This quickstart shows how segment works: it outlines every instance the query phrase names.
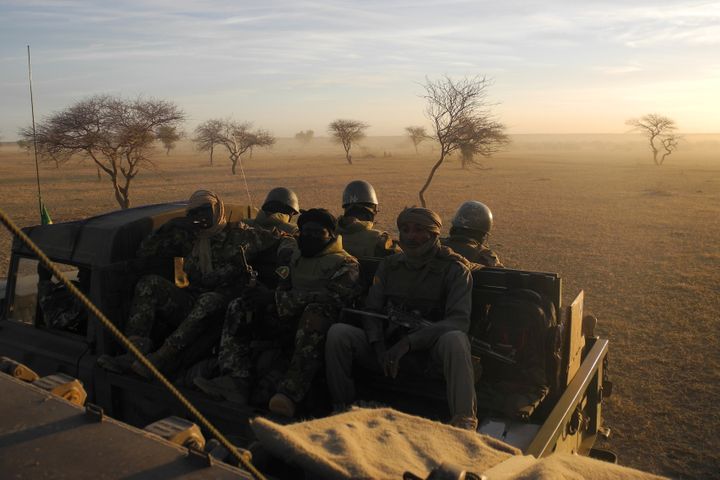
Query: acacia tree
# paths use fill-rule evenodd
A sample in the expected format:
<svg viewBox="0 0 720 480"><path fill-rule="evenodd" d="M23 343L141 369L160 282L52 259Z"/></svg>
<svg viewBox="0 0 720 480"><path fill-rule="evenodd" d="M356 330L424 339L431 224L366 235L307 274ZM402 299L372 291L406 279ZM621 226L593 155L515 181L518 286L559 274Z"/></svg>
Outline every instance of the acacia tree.
<svg viewBox="0 0 720 480"><path fill-rule="evenodd" d="M213 166L213 155L215 145L220 145L221 143L223 127L223 120L217 119L210 119L198 125L194 131L194 136L193 140L196 144L196 148L200 151L210 151L210 165Z"/></svg>
<svg viewBox="0 0 720 480"><path fill-rule="evenodd" d="M504 132L505 126L498 122L491 119L484 119L480 122L478 119L464 118L459 122L458 137L459 151L461 155L461 168L466 169L473 165L481 165L477 160L477 156L489 157L501 150L510 140Z"/></svg>
<svg viewBox="0 0 720 480"><path fill-rule="evenodd" d="M302 143L304 145L306 145L312 141L314 137L314 131L312 130L308 130L306 131L301 131L295 134L295 139Z"/></svg>
<svg viewBox="0 0 720 480"><path fill-rule="evenodd" d="M157 138L161 141L163 145L166 150L166 155L169 155L170 151L175 148L177 142L183 135L177 131L176 127L164 125L159 127L157 131Z"/></svg>
<svg viewBox="0 0 720 480"><path fill-rule="evenodd" d="M356 144L365 137L364 131L370 126L361 121L343 119L339 119L330 123L328 127L328 131L333 139L338 143L343 145L348 163L352 165L352 157L350 153L350 150L353 144Z"/></svg>
<svg viewBox="0 0 720 480"><path fill-rule="evenodd" d="M255 147L270 147L275 143L276 139L267 131L260 129L251 132L252 123L246 122L239 122L231 120L223 120L218 143L223 146L228 150L230 160L232 164L232 173L236 175L236 168L241 159L241 155L249 151L251 154Z"/></svg>
<svg viewBox="0 0 720 480"><path fill-rule="evenodd" d="M38 154L46 158L69 158L75 155L90 159L110 178L117 204L124 210L130 206L130 183L142 169L154 166L149 156L158 137L156 133L161 127L177 127L184 121L184 113L172 102L161 100L126 99L108 95L98 95L80 101L64 110L54 113L37 125L36 134ZM21 135L29 142L33 141L31 128L21 129Z"/></svg>
<svg viewBox="0 0 720 480"><path fill-rule="evenodd" d="M417 126L409 126L404 129L412 142L415 149L417 155L418 153L418 145L429 138L427 133L425 127Z"/></svg>
<svg viewBox="0 0 720 480"><path fill-rule="evenodd" d="M649 141L650 148L653 154L654 165L661 166L667 157L673 153L677 148L682 137L674 133L677 128L675 121L668 117L657 114L649 114L637 119L629 119L626 124L632 126L634 131L639 131L647 137ZM665 151L659 159L658 156L660 153L659 146ZM658 139L659 145L654 142Z"/></svg>
<svg viewBox="0 0 720 480"><path fill-rule="evenodd" d="M419 193L419 197L422 207L426 206L424 195L438 169L449 155L465 145L475 153L485 156L490 156L508 142L504 133L505 127L494 119L487 98L487 89L491 82L484 77L465 78L456 81L446 76L436 81L427 80L424 86L426 93L421 96L427 100L426 114L432 125L432 136L439 146L439 155Z"/></svg>

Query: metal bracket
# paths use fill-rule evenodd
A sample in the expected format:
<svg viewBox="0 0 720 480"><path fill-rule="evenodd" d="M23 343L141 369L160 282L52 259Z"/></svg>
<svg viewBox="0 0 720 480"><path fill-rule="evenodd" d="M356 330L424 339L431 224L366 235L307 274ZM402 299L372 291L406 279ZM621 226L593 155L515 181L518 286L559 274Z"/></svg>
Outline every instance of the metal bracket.
<svg viewBox="0 0 720 480"><path fill-rule="evenodd" d="M89 421L96 422L102 422L104 418L104 410L99 406L88 402L85 406L85 415Z"/></svg>

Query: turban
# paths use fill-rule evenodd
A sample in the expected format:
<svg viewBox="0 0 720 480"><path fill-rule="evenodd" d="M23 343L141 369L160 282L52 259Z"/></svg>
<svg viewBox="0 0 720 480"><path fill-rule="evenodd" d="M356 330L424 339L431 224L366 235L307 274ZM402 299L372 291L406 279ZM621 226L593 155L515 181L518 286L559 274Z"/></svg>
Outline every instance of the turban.
<svg viewBox="0 0 720 480"><path fill-rule="evenodd" d="M404 223L416 223L430 232L439 235L442 227L442 222L438 214L428 209L420 207L410 207L404 209L399 215L397 219L397 225L400 229Z"/></svg>
<svg viewBox="0 0 720 480"><path fill-rule="evenodd" d="M337 228L337 220L328 210L321 208L314 208L302 212L298 218L297 222L298 228L302 229L303 224L312 222L317 223L328 229L331 235L334 235Z"/></svg>

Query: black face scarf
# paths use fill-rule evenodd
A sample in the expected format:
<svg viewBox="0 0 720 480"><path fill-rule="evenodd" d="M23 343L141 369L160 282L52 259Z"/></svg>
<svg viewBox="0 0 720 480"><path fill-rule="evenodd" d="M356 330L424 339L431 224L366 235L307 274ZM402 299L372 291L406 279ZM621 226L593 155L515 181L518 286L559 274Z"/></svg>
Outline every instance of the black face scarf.
<svg viewBox="0 0 720 480"><path fill-rule="evenodd" d="M297 240L298 245L300 252L303 257L313 257L323 251L326 247L336 239L332 238L328 240L311 236L306 236L300 235Z"/></svg>

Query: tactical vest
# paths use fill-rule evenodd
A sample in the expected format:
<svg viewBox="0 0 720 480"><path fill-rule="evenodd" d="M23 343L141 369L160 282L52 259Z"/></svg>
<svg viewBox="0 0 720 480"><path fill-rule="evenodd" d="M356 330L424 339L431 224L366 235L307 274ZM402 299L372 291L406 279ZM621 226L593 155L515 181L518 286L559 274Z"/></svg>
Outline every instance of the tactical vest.
<svg viewBox="0 0 720 480"><path fill-rule="evenodd" d="M365 229L352 232L345 232L342 234L344 247L347 252L356 257L373 257L377 255L376 248L380 240L382 232L372 229Z"/></svg>
<svg viewBox="0 0 720 480"><path fill-rule="evenodd" d="M457 236L452 236L445 238L441 238L441 244L452 249L456 253L462 256L469 261L475 263L490 267L502 266L494 252L482 244L470 238Z"/></svg>
<svg viewBox="0 0 720 480"><path fill-rule="evenodd" d="M406 254L397 254L387 258L384 283L387 303L402 308L407 311L417 311L426 319L434 322L442 320L444 316L446 299L445 290L447 283L447 276L450 269L458 260L442 250L427 264L417 269L409 267L404 260Z"/></svg>
<svg viewBox="0 0 720 480"><path fill-rule="evenodd" d="M339 236L336 241L330 244L323 252L313 257L304 257L299 254L299 251L294 253L290 266L290 275L292 288L301 291L316 291L325 289L331 277L340 267L344 262L346 258L352 256L343 249L342 239Z"/></svg>
<svg viewBox="0 0 720 480"><path fill-rule="evenodd" d="M291 235L296 233L298 229L297 225L287 222L285 222L268 214L264 211L260 209L255 219L244 220L244 222L251 226L268 230L275 228L285 233L291 234Z"/></svg>

